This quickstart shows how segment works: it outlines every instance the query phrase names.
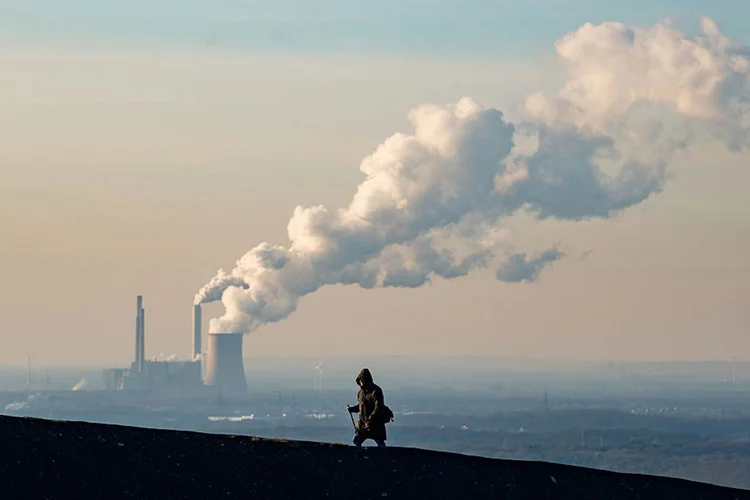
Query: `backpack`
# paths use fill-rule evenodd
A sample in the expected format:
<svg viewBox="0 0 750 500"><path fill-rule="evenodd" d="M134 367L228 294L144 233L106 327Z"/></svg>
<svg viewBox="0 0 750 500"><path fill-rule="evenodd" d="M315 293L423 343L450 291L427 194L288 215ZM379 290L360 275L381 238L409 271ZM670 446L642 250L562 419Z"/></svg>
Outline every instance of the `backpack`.
<svg viewBox="0 0 750 500"><path fill-rule="evenodd" d="M392 411L387 405L383 405L381 420L386 424L389 423L394 420L394 415Z"/></svg>

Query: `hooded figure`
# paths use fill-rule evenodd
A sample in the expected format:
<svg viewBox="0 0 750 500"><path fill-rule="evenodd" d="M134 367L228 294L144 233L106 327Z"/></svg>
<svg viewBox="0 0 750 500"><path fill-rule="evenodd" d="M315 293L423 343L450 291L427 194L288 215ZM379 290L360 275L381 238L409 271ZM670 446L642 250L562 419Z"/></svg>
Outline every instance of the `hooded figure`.
<svg viewBox="0 0 750 500"><path fill-rule="evenodd" d="M356 427L356 434L353 441L355 446L360 447L365 440L372 439L376 442L379 447L385 447L386 435L386 428L385 419L383 418L384 398L382 389L374 383L372 375L367 368L363 368L357 377L356 382L360 388L357 396L358 402L357 406L348 407L349 413L359 413L359 421Z"/></svg>

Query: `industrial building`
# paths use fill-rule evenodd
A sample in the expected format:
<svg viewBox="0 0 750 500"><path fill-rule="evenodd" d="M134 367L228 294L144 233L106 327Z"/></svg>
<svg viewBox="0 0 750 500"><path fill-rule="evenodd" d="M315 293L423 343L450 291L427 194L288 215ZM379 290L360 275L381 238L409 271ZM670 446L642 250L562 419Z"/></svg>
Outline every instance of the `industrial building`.
<svg viewBox="0 0 750 500"><path fill-rule="evenodd" d="M208 333L208 350L205 356L205 377L203 373L202 332L201 305L193 305L192 357L187 360L147 360L145 356L145 310L143 306L143 297L139 295L137 299L135 325L135 357L129 368L108 368L103 371L106 390L150 391L171 390L194 390L204 386L225 392L246 393L247 387L242 356L242 347L243 335L235 333Z"/></svg>

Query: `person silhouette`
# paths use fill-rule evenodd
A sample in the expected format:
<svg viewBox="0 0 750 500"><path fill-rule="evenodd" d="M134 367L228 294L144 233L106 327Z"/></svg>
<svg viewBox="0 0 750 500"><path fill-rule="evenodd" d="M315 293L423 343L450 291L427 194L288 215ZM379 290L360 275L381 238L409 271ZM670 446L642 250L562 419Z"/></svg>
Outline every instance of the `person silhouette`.
<svg viewBox="0 0 750 500"><path fill-rule="evenodd" d="M355 427L355 435L352 443L359 448L368 439L374 440L378 447L386 447L387 434L386 429L386 408L382 389L374 383L371 372L366 368L362 368L356 379L356 383L360 388L357 395L358 404L354 406L347 405L348 413L359 413L359 422Z"/></svg>

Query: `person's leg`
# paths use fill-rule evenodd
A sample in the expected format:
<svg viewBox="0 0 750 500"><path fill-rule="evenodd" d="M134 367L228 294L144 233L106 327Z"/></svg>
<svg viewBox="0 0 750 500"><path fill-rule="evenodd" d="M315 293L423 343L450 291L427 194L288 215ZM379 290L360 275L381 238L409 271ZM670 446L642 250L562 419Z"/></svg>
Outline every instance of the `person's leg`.
<svg viewBox="0 0 750 500"><path fill-rule="evenodd" d="M386 447L386 444L384 440L376 440L376 443L378 447Z"/></svg>

